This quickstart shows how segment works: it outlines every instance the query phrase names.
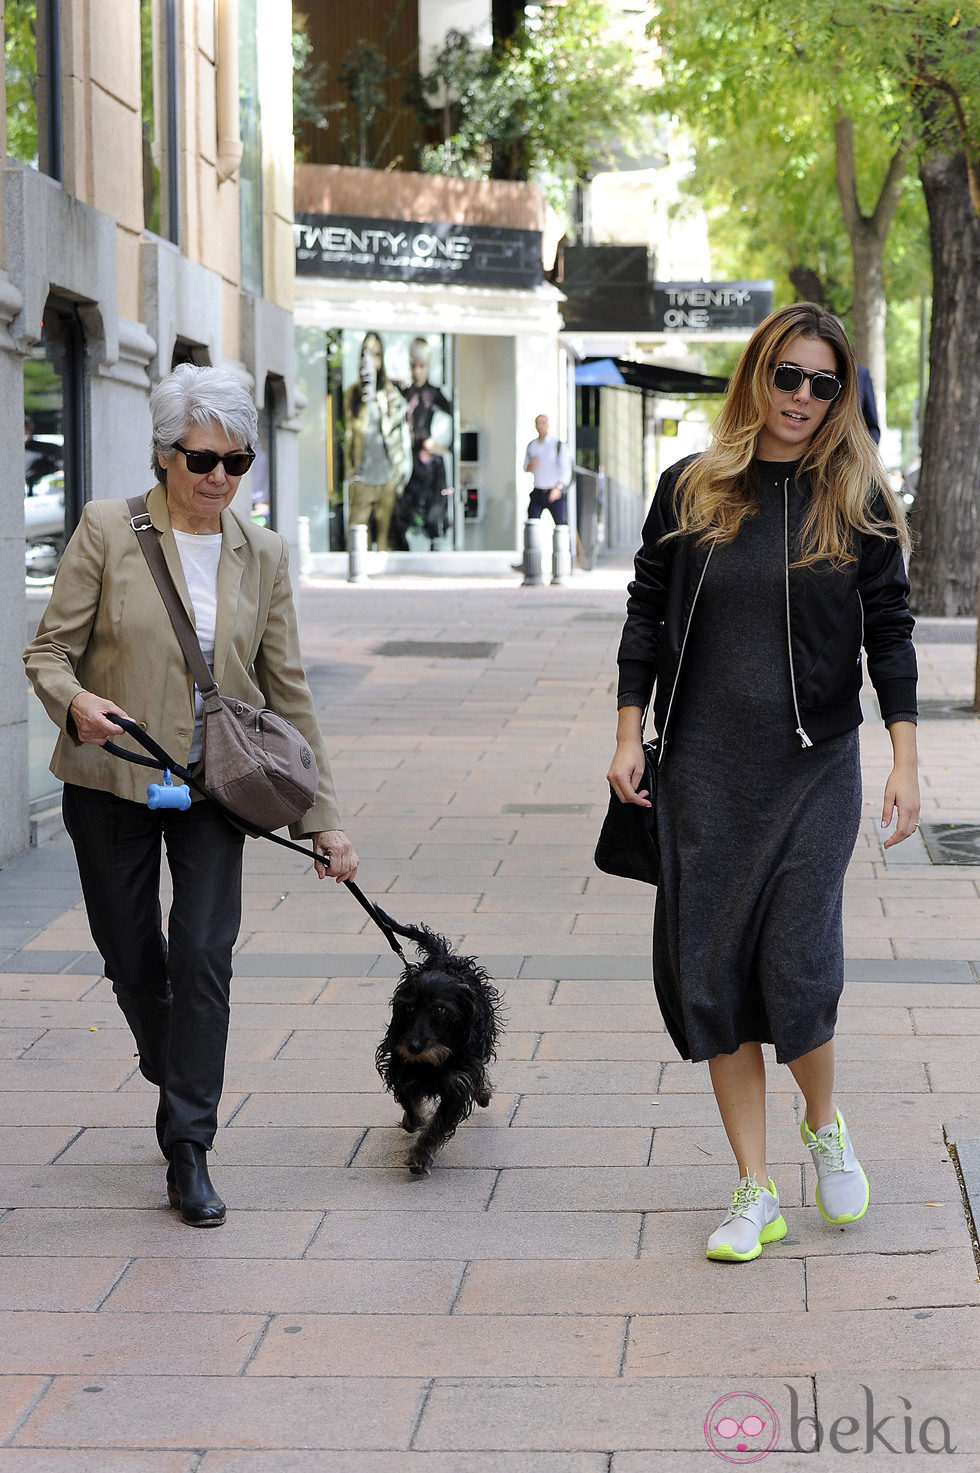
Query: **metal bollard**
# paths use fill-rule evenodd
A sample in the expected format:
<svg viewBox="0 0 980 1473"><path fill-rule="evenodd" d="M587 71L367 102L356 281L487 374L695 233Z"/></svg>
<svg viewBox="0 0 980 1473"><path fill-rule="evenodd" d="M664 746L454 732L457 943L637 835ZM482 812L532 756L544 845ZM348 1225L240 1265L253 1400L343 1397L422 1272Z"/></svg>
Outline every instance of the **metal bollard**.
<svg viewBox="0 0 980 1473"><path fill-rule="evenodd" d="M347 530L348 554L348 570L347 581L353 583L360 583L366 581L365 562L367 547L368 527L364 524L350 524Z"/></svg>
<svg viewBox="0 0 980 1473"><path fill-rule="evenodd" d="M540 519L529 519L524 523L523 586L539 586L543 583L542 570L542 536Z"/></svg>
<svg viewBox="0 0 980 1473"><path fill-rule="evenodd" d="M560 585L565 583L571 575L571 553L570 530L567 524L555 526L553 536L552 561L552 585Z"/></svg>

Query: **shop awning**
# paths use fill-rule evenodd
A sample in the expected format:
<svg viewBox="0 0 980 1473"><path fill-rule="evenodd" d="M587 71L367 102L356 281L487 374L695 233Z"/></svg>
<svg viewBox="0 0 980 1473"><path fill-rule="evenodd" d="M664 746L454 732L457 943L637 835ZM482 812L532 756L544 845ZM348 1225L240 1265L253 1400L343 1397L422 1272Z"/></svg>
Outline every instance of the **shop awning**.
<svg viewBox="0 0 980 1473"><path fill-rule="evenodd" d="M588 360L577 364L575 370L575 381L577 386L621 386L625 384L624 377L614 360L610 358Z"/></svg>
<svg viewBox="0 0 980 1473"><path fill-rule="evenodd" d="M577 386L619 386L644 389L661 396L725 394L729 382L725 377L707 375L653 363L642 363L620 358L588 359L576 365L575 380Z"/></svg>

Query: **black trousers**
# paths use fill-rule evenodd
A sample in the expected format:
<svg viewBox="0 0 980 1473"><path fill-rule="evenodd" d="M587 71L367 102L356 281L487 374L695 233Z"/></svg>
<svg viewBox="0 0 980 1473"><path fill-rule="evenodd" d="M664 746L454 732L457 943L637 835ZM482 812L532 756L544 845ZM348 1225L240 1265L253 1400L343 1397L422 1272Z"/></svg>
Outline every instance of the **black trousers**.
<svg viewBox="0 0 980 1473"><path fill-rule="evenodd" d="M240 929L243 837L208 803L196 802L186 811L150 809L107 792L66 784L63 793L63 818L75 850L90 928L119 1004L136 1041L141 1073L159 1088L169 1116L165 1144L187 1140L210 1148L216 1130L228 1030L232 951ZM174 894L167 937L163 935L160 896L161 860L164 845Z"/></svg>
<svg viewBox="0 0 980 1473"><path fill-rule="evenodd" d="M549 499L551 494L549 490L534 488L530 494L527 519L540 519L543 510L547 510L551 513L556 525L567 525L567 494L564 490L560 496L553 501Z"/></svg>

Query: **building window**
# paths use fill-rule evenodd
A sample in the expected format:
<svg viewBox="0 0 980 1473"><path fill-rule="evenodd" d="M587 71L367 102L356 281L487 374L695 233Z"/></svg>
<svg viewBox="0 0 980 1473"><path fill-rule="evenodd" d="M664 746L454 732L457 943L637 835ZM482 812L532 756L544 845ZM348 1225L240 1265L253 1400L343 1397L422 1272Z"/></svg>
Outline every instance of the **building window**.
<svg viewBox="0 0 980 1473"><path fill-rule="evenodd" d="M41 340L24 362L24 416L25 462L24 510L27 587L43 592L53 581L66 542L76 526L89 493L89 460L87 451L88 393L84 334L77 305L52 294L44 306ZM47 766L51 751L51 727L39 699L31 692L28 704L28 792L33 812L48 808L59 787ZM28 602L28 635L32 635L43 604L37 593Z"/></svg>
<svg viewBox="0 0 980 1473"><path fill-rule="evenodd" d="M24 363L25 496L26 575L29 581L42 584L52 579L65 544L77 524L88 493L87 418L87 390L84 334L75 305L53 296L48 298L43 317L42 339Z"/></svg>
<svg viewBox="0 0 980 1473"><path fill-rule="evenodd" d="M599 387L579 385L576 390L577 403L576 446L576 457L580 465L593 472L598 472L600 465L599 437L600 431L601 397Z"/></svg>
<svg viewBox="0 0 980 1473"><path fill-rule="evenodd" d="M239 0L240 131L243 153L239 173L240 236L241 240L241 282L243 289L261 295L263 290L262 138L259 81L258 0Z"/></svg>
<svg viewBox="0 0 980 1473"><path fill-rule="evenodd" d="M346 548L344 502L343 417L341 366L342 358L341 333L310 326L297 326L295 330L297 387L306 400L299 437L299 515L308 519L311 550L315 552L342 551Z"/></svg>
<svg viewBox="0 0 980 1473"><path fill-rule="evenodd" d="M140 0L142 131L144 220L146 229L176 244L179 240L177 45L176 0Z"/></svg>
<svg viewBox="0 0 980 1473"><path fill-rule="evenodd" d="M285 398L285 387L281 378L270 375L266 379L263 409L259 412L259 435L256 459L249 473L247 484L251 491L252 520L274 530L278 528L277 487L277 430L284 412Z"/></svg>
<svg viewBox="0 0 980 1473"><path fill-rule="evenodd" d="M62 173L61 34L60 0L6 0L3 13L5 49L7 152L11 157L60 181Z"/></svg>
<svg viewBox="0 0 980 1473"><path fill-rule="evenodd" d="M175 342L172 354L170 368L171 372L181 363L190 363L200 367L210 366L209 354L206 346L194 343L186 339L178 337Z"/></svg>
<svg viewBox="0 0 980 1473"><path fill-rule="evenodd" d="M27 587L42 591L51 585L66 542L78 522L89 488L89 460L87 450L88 407L84 333L76 305L52 294L44 307L41 339L24 363L25 502L24 507ZM59 786L47 768L51 750L51 727L38 698L32 692L28 701L29 795L33 808L46 809ZM36 596L28 602L28 634L35 632L31 615L39 616L42 604Z"/></svg>

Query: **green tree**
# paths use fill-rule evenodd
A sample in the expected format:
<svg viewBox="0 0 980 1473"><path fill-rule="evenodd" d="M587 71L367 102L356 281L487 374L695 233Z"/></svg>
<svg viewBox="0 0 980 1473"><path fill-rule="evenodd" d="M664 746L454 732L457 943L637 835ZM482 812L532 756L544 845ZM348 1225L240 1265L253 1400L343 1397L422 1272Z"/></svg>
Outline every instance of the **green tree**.
<svg viewBox="0 0 980 1473"><path fill-rule="evenodd" d="M849 322L854 333L853 255L841 216L833 144L821 135L816 110L779 120L780 153L773 139L771 113L742 110L738 127L723 136L698 137L696 163L683 188L708 214L714 271L721 276L774 279L776 301L798 298L819 302ZM889 307L884 329L888 370L884 403L888 423L910 430L914 422L918 384L917 344L919 304L929 288L929 258L926 217L921 188L913 172L905 175L892 227L883 242L882 285ZM859 184L877 150L879 174L888 167L877 128L861 129L856 133ZM912 316L897 307L914 301ZM909 353L909 321L914 339Z"/></svg>
<svg viewBox="0 0 980 1473"><path fill-rule="evenodd" d="M328 127L328 112L338 110L341 104L322 104L320 94L326 83L328 68L325 62L315 62L312 57L313 44L304 26L294 22L292 33L293 105L295 152L296 162L304 161L310 148L303 138L303 131L320 132Z"/></svg>
<svg viewBox="0 0 980 1473"><path fill-rule="evenodd" d="M672 0L656 22L664 47L665 99L695 136L737 137L746 117L759 120L774 168L768 196L787 180L778 171L789 162L789 180L800 172L789 115L806 117L815 144L832 151L841 219L848 233L853 266L853 322L857 352L875 372L884 348L884 240L901 201L905 169L917 164L929 218L933 296L929 387L924 422L918 516L920 544L914 571L914 593L922 612L950 614L970 612L976 605L978 536L977 485L980 481L980 424L973 410L980 387L980 175L980 7L977 0L809 0L805 8L787 10L773 0L707 0L695 7ZM868 146L869 130L876 130L878 144Z"/></svg>
<svg viewBox="0 0 980 1473"><path fill-rule="evenodd" d="M390 65L383 47L369 43L361 43L347 53L339 69L339 78L348 93L354 116L353 128L345 119L341 124L342 143L349 165L361 167L376 167L384 153L398 120L399 112L388 107L388 85L397 79L403 68ZM387 117L387 127L378 137L379 123Z"/></svg>
<svg viewBox="0 0 980 1473"><path fill-rule="evenodd" d="M38 93L36 47L36 0L6 0L3 10L5 62L7 150L11 157L36 167L38 162Z"/></svg>
<svg viewBox="0 0 980 1473"><path fill-rule="evenodd" d="M618 35L603 0L545 0L511 35L488 50L477 46L459 32L450 32L431 72L421 78L421 93L442 136L441 144L427 151L424 164L430 171L519 180L540 179L561 199L576 181L586 179L623 148L639 147L651 119L660 110L650 92L636 77L636 57L625 36Z"/></svg>
<svg viewBox="0 0 980 1473"><path fill-rule="evenodd" d="M707 0L695 7L670 4L656 22L664 50L662 102L679 114L701 151L718 153L728 169L727 187L750 215L771 212L774 242L787 242L790 252L786 270L798 294L814 297L842 311L849 296L856 352L869 365L883 407L886 391L884 258L886 237L902 198L903 183L911 161L911 142L895 110L894 84L879 72L848 78L850 36L833 20L831 0L817 0L800 11L744 0ZM845 232L849 244L850 270L840 254ZM716 160L712 172L716 187L725 187Z"/></svg>

